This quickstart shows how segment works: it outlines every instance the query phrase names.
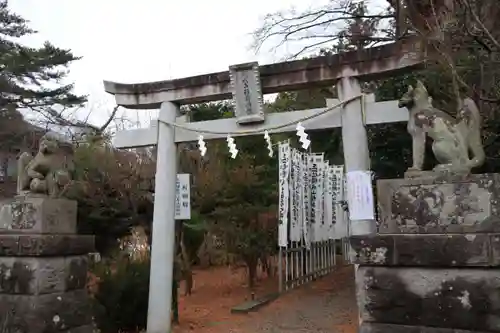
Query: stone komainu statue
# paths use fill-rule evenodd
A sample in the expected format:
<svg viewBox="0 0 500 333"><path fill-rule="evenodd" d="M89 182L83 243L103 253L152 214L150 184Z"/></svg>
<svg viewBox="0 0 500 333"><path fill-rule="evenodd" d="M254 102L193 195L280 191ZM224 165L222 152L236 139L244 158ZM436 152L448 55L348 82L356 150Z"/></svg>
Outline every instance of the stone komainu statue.
<svg viewBox="0 0 500 333"><path fill-rule="evenodd" d="M416 88L409 86L408 90L399 101L399 107L407 107L409 111L408 132L412 136L413 154L413 164L409 171L421 171L424 163L425 143L427 135L433 139L432 149L436 158L440 164L433 169L437 171L447 171L463 173L469 173L472 168L480 167L485 162L485 154L482 143L480 131L481 127L481 117L475 102L469 98L464 99L460 104L456 119L444 112L433 107L431 98L422 82L418 81ZM473 153L471 158L468 151Z"/></svg>
<svg viewBox="0 0 500 333"><path fill-rule="evenodd" d="M30 153L26 152L22 153L18 159L18 172L17 191L19 195L31 193L42 194L52 197L58 197L62 195L66 186L70 183L71 179L66 156L62 152L58 140L52 133L47 133L40 139L38 153L33 157Z"/></svg>

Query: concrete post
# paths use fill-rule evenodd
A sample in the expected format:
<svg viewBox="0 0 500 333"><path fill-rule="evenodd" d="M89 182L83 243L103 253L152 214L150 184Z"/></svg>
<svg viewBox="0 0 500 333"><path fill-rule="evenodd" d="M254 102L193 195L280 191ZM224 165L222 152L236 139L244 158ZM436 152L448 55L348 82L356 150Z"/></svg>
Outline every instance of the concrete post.
<svg viewBox="0 0 500 333"><path fill-rule="evenodd" d="M147 333L170 333L171 315L173 268L175 249L175 191L177 167L177 154L173 127L162 122L158 122L157 160L156 167L155 190L152 236L150 280L147 328ZM170 102L162 102L159 119L174 123L180 107Z"/></svg>
<svg viewBox="0 0 500 333"><path fill-rule="evenodd" d="M346 171L370 170L370 160L366 129L364 123L361 107L362 100L354 100L343 107L342 114L342 138L344 154L344 160ZM338 97L341 101L346 100L361 94L361 88L356 78L350 77L345 77L337 82ZM351 220L351 235L364 235L376 233L376 224L374 220L363 220L355 221Z"/></svg>

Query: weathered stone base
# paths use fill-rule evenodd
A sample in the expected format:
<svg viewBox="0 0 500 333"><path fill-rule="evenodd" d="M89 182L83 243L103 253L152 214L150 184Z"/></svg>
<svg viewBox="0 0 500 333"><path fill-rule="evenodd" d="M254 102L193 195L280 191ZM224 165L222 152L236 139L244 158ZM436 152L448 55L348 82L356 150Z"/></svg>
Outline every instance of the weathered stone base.
<svg viewBox="0 0 500 333"><path fill-rule="evenodd" d="M92 321L90 303L86 288L88 260L87 253L93 250L93 237L73 235L24 235L5 234L0 236L0 325L3 329L1 333L50 333L55 332L88 333L92 332Z"/></svg>
<svg viewBox="0 0 500 333"><path fill-rule="evenodd" d="M428 235L382 235L351 238L351 260L359 265L356 274L358 306L363 324L361 331L365 333L399 332L404 333L500 332L500 234L478 234Z"/></svg>
<svg viewBox="0 0 500 333"><path fill-rule="evenodd" d="M427 175L420 178L398 179L385 179L377 181L379 224L379 234L396 234L423 233L427 234L448 233L467 233L500 232L500 174L482 174L462 176L456 175L442 175L422 172Z"/></svg>
<svg viewBox="0 0 500 333"><path fill-rule="evenodd" d="M85 325L87 326L82 326L75 328L70 329L65 331L61 331L60 333L91 333L95 332L94 329L95 328L91 325Z"/></svg>
<svg viewBox="0 0 500 333"><path fill-rule="evenodd" d="M21 196L0 202L0 232L5 233L30 234L76 234L77 210L77 203L72 200L48 198L44 196L30 195L32 196Z"/></svg>
<svg viewBox="0 0 500 333"><path fill-rule="evenodd" d="M78 290L70 292L56 293L42 295L0 295L0 319L4 324L8 332L25 333L41 333L56 332L79 328L86 325L89 325L92 321L90 305L86 290Z"/></svg>

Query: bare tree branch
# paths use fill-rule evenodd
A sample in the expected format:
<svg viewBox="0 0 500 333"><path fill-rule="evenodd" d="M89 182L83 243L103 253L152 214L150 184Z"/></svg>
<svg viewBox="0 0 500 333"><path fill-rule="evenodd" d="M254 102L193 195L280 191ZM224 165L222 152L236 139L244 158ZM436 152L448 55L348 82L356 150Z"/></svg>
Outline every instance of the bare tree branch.
<svg viewBox="0 0 500 333"><path fill-rule="evenodd" d="M363 13L356 10L356 6L359 5L352 1L331 0L328 4L318 9L310 10L297 14L294 10L282 11L267 15L264 19L261 27L257 29L253 32L254 41L252 47L255 52L259 52L265 44L270 43L275 45L271 47L270 51L274 52L286 44L296 43L300 44L300 50L293 53L290 57L296 57L308 51L314 51L314 48L331 46L340 38L348 38L354 36L339 36L336 32L346 28L346 24L350 21L354 20L366 22L370 20L376 21L394 19L394 14L381 11L373 14ZM372 36L368 34L364 35L364 31L358 31L355 37L361 40L377 42L393 40L390 36ZM303 40L309 40L311 44L304 45Z"/></svg>

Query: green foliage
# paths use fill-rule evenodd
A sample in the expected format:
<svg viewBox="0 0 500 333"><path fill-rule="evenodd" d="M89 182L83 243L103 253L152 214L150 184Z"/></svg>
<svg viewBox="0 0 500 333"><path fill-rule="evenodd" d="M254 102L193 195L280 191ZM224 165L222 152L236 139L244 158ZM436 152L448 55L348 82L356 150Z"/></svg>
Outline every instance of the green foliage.
<svg viewBox="0 0 500 333"><path fill-rule="evenodd" d="M148 298L149 292L149 260L139 261L130 261L126 259L121 259L110 267L101 265L95 268L95 272L100 280L95 298L94 316L98 327L102 332L115 333L126 331L131 332L145 329L147 321Z"/></svg>
<svg viewBox="0 0 500 333"><path fill-rule="evenodd" d="M20 108L29 108L35 111L51 115L47 109L55 105L60 105L68 107L80 105L85 102L86 98L72 94L73 84L61 85L61 80L65 78L67 73L66 68L71 62L80 59L73 55L71 51L58 48L46 41L41 48L28 47L16 42L19 38L28 36L35 33L34 29L29 28L25 19L9 10L7 0L0 0L0 98L0 111L9 107Z"/></svg>
<svg viewBox="0 0 500 333"><path fill-rule="evenodd" d="M269 182L265 181L269 176L266 165L255 165L253 156L245 153L239 155L237 160L233 161L231 166L224 170L222 176L228 186L221 187L218 193L214 193L218 199L215 207L210 214L211 219L214 223L211 230L224 240L226 247L230 253L234 254L245 261L249 270L249 286L253 287L257 262L258 257L270 255L275 251L277 226L276 219L269 217L275 215L275 205L277 196L276 181Z"/></svg>
<svg viewBox="0 0 500 333"><path fill-rule="evenodd" d="M275 235L277 227L276 221L268 217L275 216L277 167L276 158L269 158L262 135L245 137L237 137L235 141L240 152L235 160L229 159L226 142L221 141L211 141L208 146L208 151L205 158L201 158L197 150L185 150L181 155L181 167L184 172L192 173L195 185L192 191L193 209L203 216L203 220L197 214L193 215L193 219L184 224L185 235L190 232L202 230L207 231L223 240L228 251L245 261L249 266L250 272L255 268L257 259L260 255L267 255L273 252L276 246L276 239ZM233 114L232 106L226 103L210 103L190 110L191 120L219 119Z"/></svg>
<svg viewBox="0 0 500 333"><path fill-rule="evenodd" d="M74 183L67 196L78 201L78 222L79 232L96 235L96 246L98 251L105 255L119 244L115 240L129 234L131 227L140 225L148 229L152 219L153 207L151 192L151 184L154 174L154 162L150 155L112 149L105 143L93 140L87 144L82 144L75 148L74 158L75 164Z"/></svg>
<svg viewBox="0 0 500 333"><path fill-rule="evenodd" d="M203 242L205 234L209 227L206 222L198 212L192 210L191 219L188 221L184 221L183 228L183 241L187 251L188 255L191 260L196 262L198 249L199 249Z"/></svg>

